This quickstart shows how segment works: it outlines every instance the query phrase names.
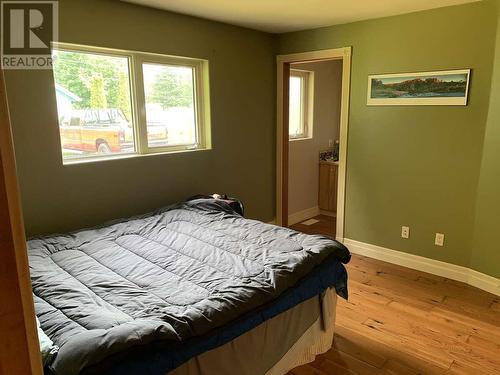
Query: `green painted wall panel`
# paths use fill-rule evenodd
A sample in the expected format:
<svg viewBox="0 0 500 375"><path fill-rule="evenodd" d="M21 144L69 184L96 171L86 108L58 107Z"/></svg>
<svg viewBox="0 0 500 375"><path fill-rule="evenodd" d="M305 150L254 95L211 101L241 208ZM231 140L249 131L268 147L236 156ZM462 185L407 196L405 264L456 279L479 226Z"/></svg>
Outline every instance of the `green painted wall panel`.
<svg viewBox="0 0 500 375"><path fill-rule="evenodd" d="M500 278L500 27L497 31L497 35L489 111L486 129L477 198L475 229L472 251L471 267L476 270Z"/></svg>
<svg viewBox="0 0 500 375"><path fill-rule="evenodd" d="M53 79L50 71L6 71L6 78L26 226L29 235L65 231L98 224L107 220L145 212L199 193L226 192L242 198L247 205L248 216L268 221L274 218L275 130L275 70L273 36L265 33L109 0L61 0L60 5L60 41L106 47L135 50L208 59L210 67L211 108L213 150L178 154L150 156L77 165L63 166L61 160Z"/></svg>
<svg viewBox="0 0 500 375"><path fill-rule="evenodd" d="M485 125L487 116L497 20L497 1L484 1L463 6L459 6L280 35L277 42L279 54L349 46L353 46L347 170L346 215L346 237L360 241L469 267L473 237L475 205ZM469 106L463 107L411 107L370 107L366 105L367 75L372 74L472 68ZM434 247L435 232L446 233L446 247ZM400 238L401 225L411 226L411 238L407 241Z"/></svg>

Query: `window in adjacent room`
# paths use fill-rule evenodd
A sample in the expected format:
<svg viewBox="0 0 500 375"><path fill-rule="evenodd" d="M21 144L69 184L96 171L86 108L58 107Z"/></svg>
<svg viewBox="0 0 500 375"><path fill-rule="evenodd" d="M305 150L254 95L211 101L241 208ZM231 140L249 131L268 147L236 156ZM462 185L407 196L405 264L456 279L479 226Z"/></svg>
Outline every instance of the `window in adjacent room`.
<svg viewBox="0 0 500 375"><path fill-rule="evenodd" d="M119 155L136 155L210 148L209 131L208 74L207 61L195 59L63 44L53 46L53 65L62 155L64 163L115 157Z"/></svg>
<svg viewBox="0 0 500 375"><path fill-rule="evenodd" d="M289 92L289 139L294 140L308 138L312 137L312 116L313 94L313 72L303 70L291 69L290 73Z"/></svg>

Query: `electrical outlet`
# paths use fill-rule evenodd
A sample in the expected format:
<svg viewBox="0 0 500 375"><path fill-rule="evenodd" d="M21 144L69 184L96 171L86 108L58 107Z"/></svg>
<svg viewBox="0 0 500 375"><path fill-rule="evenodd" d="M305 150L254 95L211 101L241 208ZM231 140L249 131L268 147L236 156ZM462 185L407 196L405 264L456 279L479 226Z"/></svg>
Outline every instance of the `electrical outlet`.
<svg viewBox="0 0 500 375"><path fill-rule="evenodd" d="M410 233L410 228L407 226L402 226L401 235L401 237L405 239L409 239Z"/></svg>
<svg viewBox="0 0 500 375"><path fill-rule="evenodd" d="M441 233L436 233L435 240L435 245L438 246L444 246L445 235Z"/></svg>

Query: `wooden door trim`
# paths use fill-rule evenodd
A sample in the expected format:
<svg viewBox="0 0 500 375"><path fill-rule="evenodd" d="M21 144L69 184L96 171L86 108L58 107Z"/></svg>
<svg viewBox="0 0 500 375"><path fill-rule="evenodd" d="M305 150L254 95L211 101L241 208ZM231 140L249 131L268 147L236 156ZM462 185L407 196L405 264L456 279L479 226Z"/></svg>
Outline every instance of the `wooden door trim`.
<svg viewBox="0 0 500 375"><path fill-rule="evenodd" d="M283 129L281 134L282 150L282 160L281 164L282 178L281 201L281 226L288 226L288 202L289 192L288 188L289 174L289 149L288 145L289 137L289 113L288 109L289 105L289 87L290 67L290 63L283 63L282 68L282 95L283 93L282 102L282 127Z"/></svg>
<svg viewBox="0 0 500 375"><path fill-rule="evenodd" d="M277 225L287 226L288 217L288 135L288 82L285 82L286 67L295 62L314 62L328 60L342 60L343 64L342 75L342 89L340 123L340 153L338 174L336 236L337 240L344 241L346 172L348 127L350 90L351 58L352 47L343 47L345 48L329 49L282 55L277 56L277 119L276 132L277 136L276 159L276 221Z"/></svg>
<svg viewBox="0 0 500 375"><path fill-rule="evenodd" d="M7 374L26 374L39 375L43 374L32 294L25 235L16 170L12 137L3 72L0 68L0 211L0 250L1 262L0 281L2 286L0 296L0 305L4 306L0 312L0 328L4 341L0 355L1 369Z"/></svg>

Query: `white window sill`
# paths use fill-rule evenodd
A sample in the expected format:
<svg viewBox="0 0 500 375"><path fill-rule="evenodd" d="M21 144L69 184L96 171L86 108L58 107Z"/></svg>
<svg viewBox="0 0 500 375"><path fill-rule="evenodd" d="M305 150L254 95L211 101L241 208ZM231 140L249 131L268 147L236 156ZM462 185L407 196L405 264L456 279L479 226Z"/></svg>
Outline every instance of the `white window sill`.
<svg viewBox="0 0 500 375"><path fill-rule="evenodd" d="M157 156L161 156L182 153L187 153L204 151L208 151L213 148L206 148L187 149L171 151L153 152L141 154L137 153L131 153L102 156L90 157L78 159L70 160L63 160L63 165L68 166L81 164L98 163L120 160L135 158L139 158Z"/></svg>
<svg viewBox="0 0 500 375"><path fill-rule="evenodd" d="M311 140L314 138L311 136L307 136L303 137L293 137L295 138L290 137L289 140L291 142L300 141Z"/></svg>

